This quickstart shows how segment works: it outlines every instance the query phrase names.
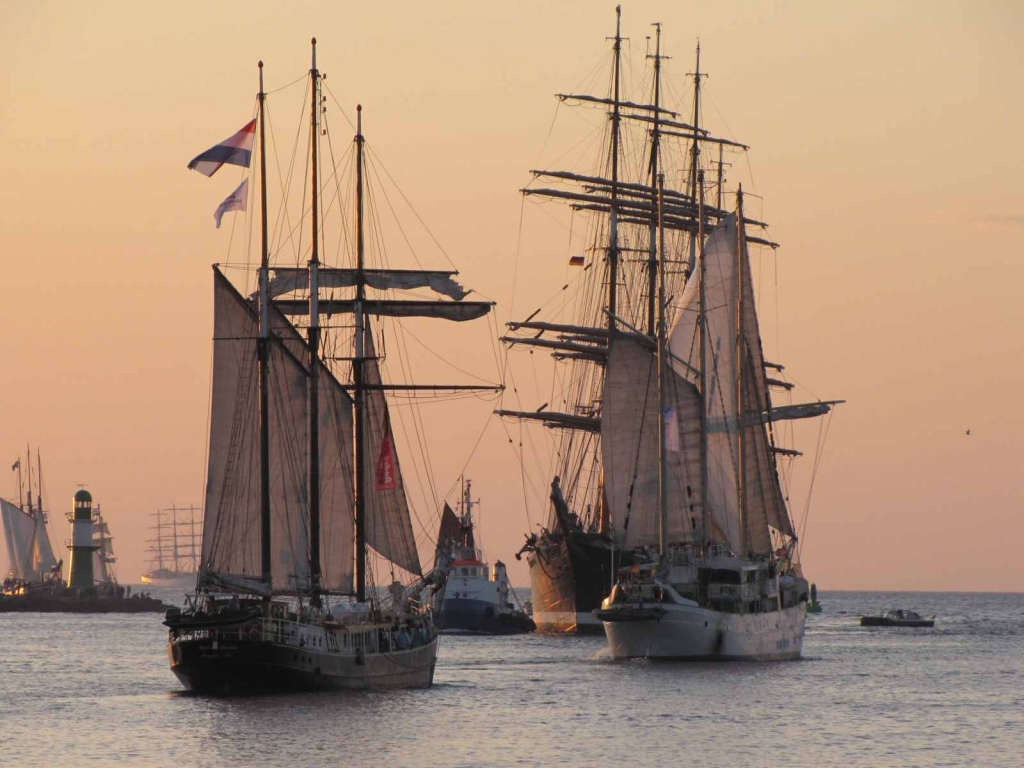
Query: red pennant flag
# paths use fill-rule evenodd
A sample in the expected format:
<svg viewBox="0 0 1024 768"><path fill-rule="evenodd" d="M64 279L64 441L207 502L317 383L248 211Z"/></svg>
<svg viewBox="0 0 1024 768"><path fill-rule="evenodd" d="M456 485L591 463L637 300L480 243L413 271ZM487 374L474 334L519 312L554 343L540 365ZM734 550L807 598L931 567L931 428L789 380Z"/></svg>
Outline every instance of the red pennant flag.
<svg viewBox="0 0 1024 768"><path fill-rule="evenodd" d="M375 473L376 487L377 491L397 489L397 477L395 469L394 456L392 449L392 441L390 431L384 435L376 465Z"/></svg>

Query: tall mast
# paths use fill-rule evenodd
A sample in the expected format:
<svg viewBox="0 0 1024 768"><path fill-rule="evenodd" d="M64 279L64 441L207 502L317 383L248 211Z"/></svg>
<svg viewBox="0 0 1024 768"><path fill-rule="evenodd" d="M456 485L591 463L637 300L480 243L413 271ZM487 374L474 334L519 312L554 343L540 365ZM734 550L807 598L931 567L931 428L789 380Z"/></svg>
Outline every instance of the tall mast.
<svg viewBox="0 0 1024 768"><path fill-rule="evenodd" d="M647 57L654 59L654 104L650 167L651 171L652 188L656 185L659 175L660 127L660 81L662 56L660 50L661 23L655 23L656 33L656 43L655 54ZM648 287L649 302L648 307L648 333L653 336L656 332L656 301L655 294L657 289L658 271L658 263L656 247L656 227L661 221L661 195L659 191L657 200L658 216L651 220L649 236Z"/></svg>
<svg viewBox="0 0 1024 768"><path fill-rule="evenodd" d="M318 160L320 96L320 79L316 62L316 39L312 38L312 45L310 129L311 133L312 233L312 250L309 265L310 276L308 345L309 349L309 505L310 527L309 534L311 603L315 606L320 606L321 575L320 554L320 481L319 432L318 355L320 332L318 301L319 237L319 201Z"/></svg>
<svg viewBox="0 0 1024 768"><path fill-rule="evenodd" d="M745 227L743 219L743 191L740 183L737 194L736 239L736 278L737 294L735 354L736 358L736 412L738 436L738 504L740 523L741 546L740 551L742 555L748 554L749 536L746 503L746 451L744 387L745 368L744 364L745 348L745 341L743 332L745 265L743 257L743 242L745 234Z"/></svg>
<svg viewBox="0 0 1024 768"><path fill-rule="evenodd" d="M704 172L699 170L697 182L698 202L698 230L697 239L700 251L698 282L699 310L698 315L699 381L701 399L700 434L701 500L702 519L700 547L707 545L709 495L708 436L707 411L708 407L707 348L706 264L705 259L704 216Z"/></svg>
<svg viewBox="0 0 1024 768"><path fill-rule="evenodd" d="M691 159L689 192L691 199L698 196L697 183L703 184L703 178L699 171L700 159L700 149L698 139L700 132L700 97L701 81L704 76L700 71L700 44L698 39L696 50L696 72L690 73L694 78L695 89L694 94L694 105L692 122L693 128L693 140L691 146ZM690 262L692 264L698 248L703 249L703 239L702 230L699 226L699 247L691 237ZM703 222L703 214L701 214L701 222Z"/></svg>
<svg viewBox="0 0 1024 768"><path fill-rule="evenodd" d="M177 511L176 505L172 503L171 513L172 517L172 548L173 570L176 572L180 572L178 546L178 533L177 528L178 524Z"/></svg>
<svg viewBox="0 0 1024 768"><path fill-rule="evenodd" d="M28 475L28 484L26 497L27 503L27 511L30 515L33 513L32 486L31 455L30 444L27 444L26 454L28 463L27 471Z"/></svg>
<svg viewBox="0 0 1024 768"><path fill-rule="evenodd" d="M355 430L355 447L354 454L355 470L356 584L357 601L364 602L366 595L365 493L365 458L364 454L365 412L364 369L364 325L363 302L365 298L364 270L365 266L363 209L364 205L363 184L363 152L364 138L362 132L361 105L357 105L357 133L355 139L357 153L356 176L356 235L357 257L355 317L356 331L356 351L353 363Z"/></svg>
<svg viewBox="0 0 1024 768"><path fill-rule="evenodd" d="M618 212L617 208L618 192L618 166L620 131L620 88L621 38L621 6L616 6L617 21L614 42L614 69L612 125L612 159L610 214L610 240L608 252L609 274L609 292L608 296L609 330L613 332L615 328L617 306L618 258L619 254L617 230L618 226Z"/></svg>
<svg viewBox="0 0 1024 768"><path fill-rule="evenodd" d="M660 253L658 275L657 359L658 369L659 433L659 463L658 486L659 508L659 555L665 556L666 550L667 522L668 508L667 497L668 481L665 413L666 409L666 354L667 334L665 312L665 267L664 224L662 214L664 187L664 173L658 175L658 240Z"/></svg>
<svg viewBox="0 0 1024 768"><path fill-rule="evenodd" d="M269 258L266 163L265 97L263 78L263 62L259 61L259 92L258 97L259 113L260 183L261 218L261 263L259 273L260 302L259 333L257 342L259 401L260 500L261 560L261 574L268 587L272 587L272 559L271 534L269 431Z"/></svg>
<svg viewBox="0 0 1024 768"><path fill-rule="evenodd" d="M42 500L41 491L42 485L41 462L41 458L39 449L37 445L37 509L40 514L42 514Z"/></svg>

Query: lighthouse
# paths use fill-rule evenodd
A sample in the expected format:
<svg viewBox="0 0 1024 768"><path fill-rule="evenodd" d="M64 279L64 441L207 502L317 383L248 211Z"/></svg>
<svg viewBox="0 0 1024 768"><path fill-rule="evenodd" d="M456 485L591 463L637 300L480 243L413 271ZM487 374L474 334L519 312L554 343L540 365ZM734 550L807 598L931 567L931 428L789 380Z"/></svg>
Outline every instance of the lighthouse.
<svg viewBox="0 0 1024 768"><path fill-rule="evenodd" d="M75 494L71 519L73 528L72 530L70 572L68 583L68 588L90 588L94 587L93 553L96 548L93 543L92 495L82 488Z"/></svg>

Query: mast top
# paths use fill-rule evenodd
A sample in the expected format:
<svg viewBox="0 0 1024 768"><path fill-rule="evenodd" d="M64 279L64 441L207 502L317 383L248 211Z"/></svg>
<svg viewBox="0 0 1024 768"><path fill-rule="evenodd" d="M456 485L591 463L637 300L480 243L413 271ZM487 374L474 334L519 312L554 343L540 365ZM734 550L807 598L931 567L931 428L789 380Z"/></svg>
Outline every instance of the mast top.
<svg viewBox="0 0 1024 768"><path fill-rule="evenodd" d="M317 69L316 60L316 39L314 36L311 40L312 52L312 63L311 70L315 73Z"/></svg>

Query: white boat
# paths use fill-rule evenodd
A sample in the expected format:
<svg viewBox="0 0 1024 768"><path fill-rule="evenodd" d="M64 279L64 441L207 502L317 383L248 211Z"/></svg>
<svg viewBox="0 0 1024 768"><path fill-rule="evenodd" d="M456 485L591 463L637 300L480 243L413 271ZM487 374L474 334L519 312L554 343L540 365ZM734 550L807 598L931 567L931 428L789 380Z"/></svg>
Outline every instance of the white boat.
<svg viewBox="0 0 1024 768"><path fill-rule="evenodd" d="M190 166L210 175L224 162L248 167L255 132L260 156L261 254L256 293L246 298L217 266L214 272L214 349L207 492L198 584L185 609L167 612L170 668L187 689L203 692L430 687L439 646L431 599L447 574L446 561L425 575L421 567L388 407L387 390L478 389L471 387L384 383L370 317L424 317L466 321L488 314L493 303L463 300L468 292L453 279L454 272L369 268L364 242L365 154L360 107L351 165L355 172L354 253L349 267L321 263L320 138L328 131L314 39L309 85L310 198L302 200L303 212L313 211L309 266L298 267L289 250L271 272L267 224L265 102L261 62L258 117L230 139L196 158ZM245 210L245 195L236 191L217 211ZM430 288L431 299L409 298L410 292ZM398 300L379 298L375 291L402 292ZM340 185L337 166L323 176ZM385 562L375 579L371 557ZM324 314L335 321L320 326Z"/></svg>
<svg viewBox="0 0 1024 768"><path fill-rule="evenodd" d="M747 232L765 225L746 220L741 186L736 190L734 210L724 210L720 158L716 205L706 204L703 158L727 145L745 150L745 146L713 137L700 122L701 72L698 45L692 118L686 131L691 185L685 190L666 189L664 172L650 178L645 189L629 191L656 203L648 207L653 268L657 270L656 328L646 331L611 311L600 417L604 493L612 520L624 520L620 545L633 553L634 565L621 569L613 591L593 613L603 624L613 658L768 660L797 658L802 650L808 591L796 554L797 537L780 483L778 457L797 453L776 444L773 422L825 415L839 401L773 406L770 387L793 387L774 376L783 367L764 361L748 247L768 242ZM664 168L657 158L668 139L685 132L664 129L656 111L647 123L653 132L651 169ZM684 262L684 285L666 288L668 265ZM679 235L689 236L690 248L679 248ZM653 106L657 111L660 88L655 84Z"/></svg>

